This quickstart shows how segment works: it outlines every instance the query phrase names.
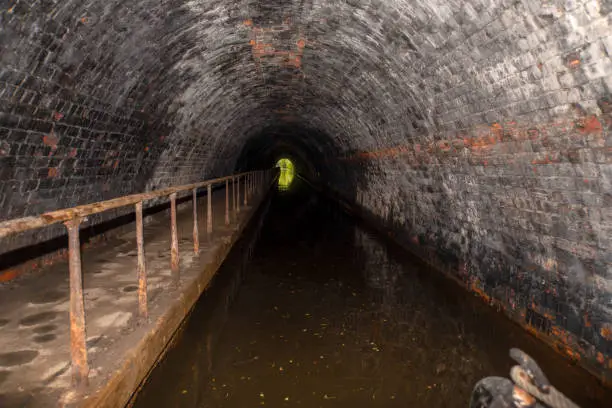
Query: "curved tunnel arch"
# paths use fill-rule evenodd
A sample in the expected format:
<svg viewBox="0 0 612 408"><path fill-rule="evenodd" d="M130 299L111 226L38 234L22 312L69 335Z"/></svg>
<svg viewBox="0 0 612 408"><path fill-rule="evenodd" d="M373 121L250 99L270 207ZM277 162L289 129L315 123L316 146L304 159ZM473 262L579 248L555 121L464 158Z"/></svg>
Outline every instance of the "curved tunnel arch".
<svg viewBox="0 0 612 408"><path fill-rule="evenodd" d="M20 3L2 14L10 29L32 29L36 34L24 41L37 47L34 52L24 55L18 47L2 59L9 68L25 69L32 67L43 46L54 40L62 43L57 52L43 52L43 61L79 97L93 96L107 108L145 113L150 132L158 132L172 141L173 150L160 149L161 163L151 164L149 170L158 169L151 178L169 180L199 178L205 172L218 173L228 169L208 168L201 159L203 152L229 151L222 144L241 145L247 136L291 115L338 139L344 150L371 150L404 142L419 133L464 129L517 115L504 115L508 102L503 96L513 90L496 87L493 80L521 72L516 81L533 85L523 92L546 94L554 99L563 95L550 94L534 69L540 62L537 54L550 55L547 45L573 50L564 38L550 38L568 21L552 22L548 10L532 10L521 3L419 2L294 2L281 6L273 3L251 1L219 4L202 0L169 2L164 8L147 0L96 5L81 1L66 2L64 8L44 10L44 4L28 9ZM176 168L171 156L202 163L203 168L190 164ZM537 30L542 40L529 34L529 29ZM592 104L586 110L597 114L598 107ZM520 46L529 41L542 44Z"/></svg>
<svg viewBox="0 0 612 408"><path fill-rule="evenodd" d="M601 372L612 357L612 316L610 276L610 207L612 186L610 143L612 72L611 6L604 1L549 2L494 0L295 0L284 2L268 0L116 0L10 1L0 11L0 176L4 220L229 173L235 169L264 165L282 152L294 155L304 171L324 174L330 188L412 244L432 262L442 262L457 277L515 312L533 302L544 315L559 317L559 331ZM51 235L5 242L6 251ZM553 300L542 294L541 281L556 294Z"/></svg>

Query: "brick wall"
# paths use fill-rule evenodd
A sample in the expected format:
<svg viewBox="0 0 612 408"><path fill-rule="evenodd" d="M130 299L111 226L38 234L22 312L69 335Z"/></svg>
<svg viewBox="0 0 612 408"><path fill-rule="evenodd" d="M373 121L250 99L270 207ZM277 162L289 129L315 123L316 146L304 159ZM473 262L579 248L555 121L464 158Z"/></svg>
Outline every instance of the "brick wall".
<svg viewBox="0 0 612 408"><path fill-rule="evenodd" d="M611 282L612 190L608 183L612 168L612 149L610 145L612 116L578 118L569 122L521 126L515 122L458 133L455 138L411 143L351 156L344 159L361 169L366 168L371 182L357 192L354 201L378 222L393 231L395 237L435 266L450 274L490 303L498 306L538 335L545 335L563 353L581 362L610 381L612 346Z"/></svg>
<svg viewBox="0 0 612 408"><path fill-rule="evenodd" d="M45 211L98 201L142 190L167 144L163 141L169 130L166 102L157 100L156 94L169 91L163 88L153 90L148 83L164 75L163 59L173 55L162 42L160 32L169 24L161 17L142 16L118 3L92 4L82 1L68 1L58 5L52 2L7 1L0 5L0 197L1 220L39 214ZM63 233L61 226L3 240L2 253L35 241L43 241ZM92 217L91 222L115 216L121 212L113 212L100 217ZM138 31L128 29L139 25ZM116 16L110 12L114 5Z"/></svg>

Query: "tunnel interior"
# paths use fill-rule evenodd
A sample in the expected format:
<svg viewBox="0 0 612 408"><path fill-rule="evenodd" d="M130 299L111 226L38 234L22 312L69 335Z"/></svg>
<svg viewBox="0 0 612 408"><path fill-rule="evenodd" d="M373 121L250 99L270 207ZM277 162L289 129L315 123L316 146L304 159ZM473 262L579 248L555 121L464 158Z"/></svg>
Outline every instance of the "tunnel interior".
<svg viewBox="0 0 612 408"><path fill-rule="evenodd" d="M244 171L272 167L281 156L291 158L299 174L336 199L350 206L434 267L440 269L602 379L610 380L612 366L612 169L610 129L612 122L612 7L607 1L537 2L526 0L347 0L190 0L28 1L10 0L0 3L0 209L5 220ZM63 236L66 232L59 227L2 239L5 253ZM90 225L122 215L114 212L88 220Z"/></svg>

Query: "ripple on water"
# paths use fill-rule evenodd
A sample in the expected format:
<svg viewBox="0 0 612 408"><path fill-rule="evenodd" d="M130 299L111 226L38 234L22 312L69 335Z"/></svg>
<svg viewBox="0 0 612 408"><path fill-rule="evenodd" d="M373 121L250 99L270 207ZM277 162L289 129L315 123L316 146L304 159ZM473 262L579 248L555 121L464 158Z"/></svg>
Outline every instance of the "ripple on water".
<svg viewBox="0 0 612 408"><path fill-rule="evenodd" d="M41 323L50 321L56 318L59 313L58 312L48 311L49 312L44 312L36 314L30 315L20 320L20 324L24 326L32 326L37 325Z"/></svg>
<svg viewBox="0 0 612 408"><path fill-rule="evenodd" d="M34 350L22 350L18 351L5 353L0 353L0 367L9 367L16 366L29 363L33 360L38 356L39 352Z"/></svg>

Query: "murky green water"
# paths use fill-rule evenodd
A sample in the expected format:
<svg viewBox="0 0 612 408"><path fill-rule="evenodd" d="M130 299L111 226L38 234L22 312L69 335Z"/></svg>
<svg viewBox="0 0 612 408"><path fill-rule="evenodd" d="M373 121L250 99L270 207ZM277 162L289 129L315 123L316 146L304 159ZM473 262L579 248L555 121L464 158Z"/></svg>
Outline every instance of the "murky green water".
<svg viewBox="0 0 612 408"><path fill-rule="evenodd" d="M278 194L274 199L252 262L244 270L239 256L231 257L209 291L200 300L178 340L136 399L136 407L254 407L258 406L351 407L466 407L474 384L485 375L507 375L513 362L507 357L509 347L520 347L536 358L554 384L584 407L611 406L612 394L579 368L572 366L548 348L478 300L401 251L382 242L309 191L298 179L289 191Z"/></svg>

